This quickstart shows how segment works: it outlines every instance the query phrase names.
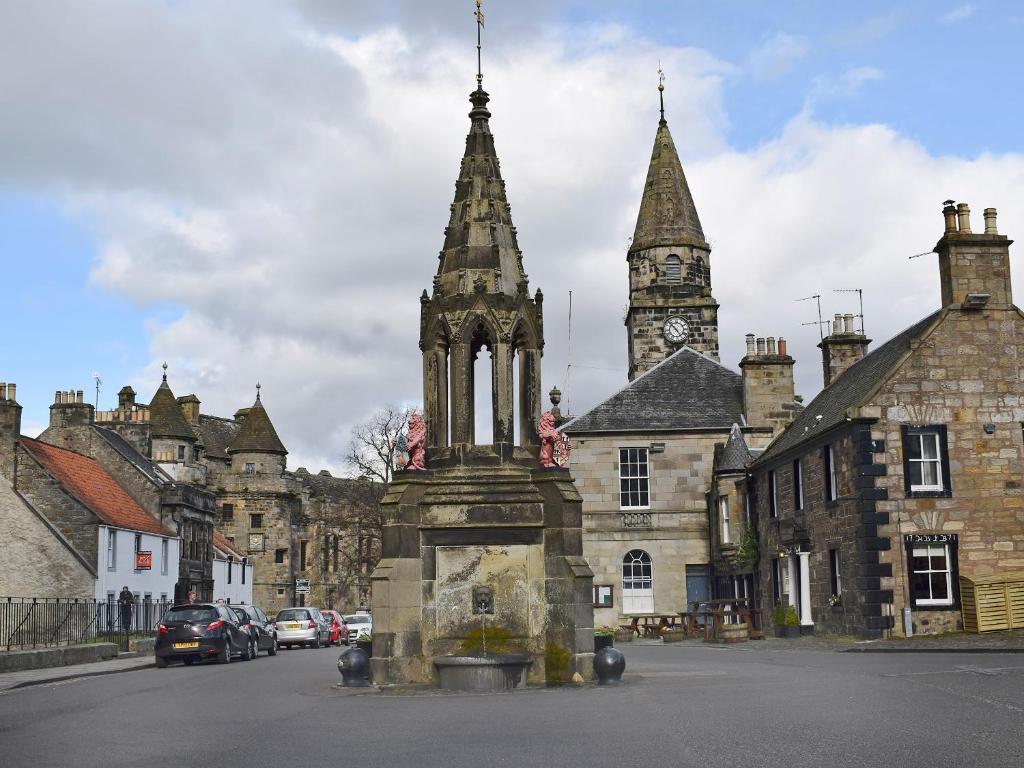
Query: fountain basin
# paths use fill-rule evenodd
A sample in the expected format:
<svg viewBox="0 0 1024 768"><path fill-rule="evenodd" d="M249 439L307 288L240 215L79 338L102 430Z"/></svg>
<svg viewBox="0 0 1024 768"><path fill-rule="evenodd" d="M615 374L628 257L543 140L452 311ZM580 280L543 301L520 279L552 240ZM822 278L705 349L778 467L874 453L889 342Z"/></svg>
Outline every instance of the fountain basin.
<svg viewBox="0 0 1024 768"><path fill-rule="evenodd" d="M488 692L507 691L526 687L527 669L532 662L532 657L526 654L471 656L439 656L434 658L433 662L439 673L441 689L453 691Z"/></svg>

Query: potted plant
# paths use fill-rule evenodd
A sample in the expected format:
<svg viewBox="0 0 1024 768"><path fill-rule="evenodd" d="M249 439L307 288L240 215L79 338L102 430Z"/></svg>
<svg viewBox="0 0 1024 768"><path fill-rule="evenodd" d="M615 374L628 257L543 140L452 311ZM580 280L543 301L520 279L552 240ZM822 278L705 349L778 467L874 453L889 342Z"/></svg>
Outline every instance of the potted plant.
<svg viewBox="0 0 1024 768"><path fill-rule="evenodd" d="M364 651L368 657L372 655L372 640L371 635L365 632L361 632L356 639L356 643L357 647Z"/></svg>
<svg viewBox="0 0 1024 768"><path fill-rule="evenodd" d="M784 623L784 636L788 638L800 637L800 621L794 606L788 606L785 612Z"/></svg>
<svg viewBox="0 0 1024 768"><path fill-rule="evenodd" d="M776 602L773 615L774 636L780 638L785 636L785 609L781 602Z"/></svg>
<svg viewBox="0 0 1024 768"><path fill-rule="evenodd" d="M678 642L685 639L685 634L681 626L664 626L659 630L663 643Z"/></svg>
<svg viewBox="0 0 1024 768"><path fill-rule="evenodd" d="M839 609L840 611L842 607L842 599L841 595L832 594L829 598L829 604L833 610Z"/></svg>
<svg viewBox="0 0 1024 768"><path fill-rule="evenodd" d="M615 629L614 634L615 641L620 643L631 642L634 637L634 631L629 625L624 625Z"/></svg>
<svg viewBox="0 0 1024 768"><path fill-rule="evenodd" d="M599 651L603 648L614 646L615 630L611 627L603 626L595 628L594 633L594 649L595 653Z"/></svg>

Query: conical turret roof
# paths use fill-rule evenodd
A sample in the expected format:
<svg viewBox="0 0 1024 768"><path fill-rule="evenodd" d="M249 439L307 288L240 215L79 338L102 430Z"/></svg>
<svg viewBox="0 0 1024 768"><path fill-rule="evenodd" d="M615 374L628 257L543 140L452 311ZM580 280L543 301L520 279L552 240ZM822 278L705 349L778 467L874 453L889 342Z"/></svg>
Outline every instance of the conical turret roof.
<svg viewBox="0 0 1024 768"><path fill-rule="evenodd" d="M197 440L196 435L175 397L168 384L165 370L162 382L152 399L149 406L149 415L152 437L159 438L182 439L192 441Z"/></svg>
<svg viewBox="0 0 1024 768"><path fill-rule="evenodd" d="M747 463L754 458L746 442L739 425L734 423L731 428L728 440L720 454L715 469L719 473L739 472L744 470Z"/></svg>
<svg viewBox="0 0 1024 768"><path fill-rule="evenodd" d="M469 96L473 107L469 114L471 124L461 165L437 274L441 289L447 294L482 292L516 295L519 283L525 279L517 240L493 139L489 126L488 94L480 87Z"/></svg>
<svg viewBox="0 0 1024 768"><path fill-rule="evenodd" d="M666 121L662 118L658 126L641 204L630 251L660 246L692 245L708 249L689 187L670 132Z"/></svg>
<svg viewBox="0 0 1024 768"><path fill-rule="evenodd" d="M248 411L245 416L240 429L227 448L228 454L244 452L286 455L287 451L280 439L261 401L258 393L255 403Z"/></svg>

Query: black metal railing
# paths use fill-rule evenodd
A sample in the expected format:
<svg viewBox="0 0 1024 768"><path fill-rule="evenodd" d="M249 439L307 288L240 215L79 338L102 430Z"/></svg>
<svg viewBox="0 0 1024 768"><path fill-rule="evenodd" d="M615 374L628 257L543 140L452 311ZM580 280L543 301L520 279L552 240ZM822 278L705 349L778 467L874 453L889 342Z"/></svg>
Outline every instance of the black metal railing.
<svg viewBox="0 0 1024 768"><path fill-rule="evenodd" d="M128 650L132 638L152 636L160 617L173 603L166 601L137 600L126 602L89 599L61 598L0 597L0 649L13 650L40 648L96 642L114 642L124 651Z"/></svg>

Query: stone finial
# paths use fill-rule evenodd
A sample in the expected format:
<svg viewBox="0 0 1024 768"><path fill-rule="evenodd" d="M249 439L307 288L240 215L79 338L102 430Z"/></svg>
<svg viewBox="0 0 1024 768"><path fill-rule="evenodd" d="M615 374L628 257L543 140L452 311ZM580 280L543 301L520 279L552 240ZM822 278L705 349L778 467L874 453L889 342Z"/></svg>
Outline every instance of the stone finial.
<svg viewBox="0 0 1024 768"><path fill-rule="evenodd" d="M968 203L959 203L956 207L957 212L958 226L960 234L971 234L970 217L970 209Z"/></svg>
<svg viewBox="0 0 1024 768"><path fill-rule="evenodd" d="M998 235L997 222L997 212L996 208L986 208L983 212L985 227L984 233L987 235Z"/></svg>

